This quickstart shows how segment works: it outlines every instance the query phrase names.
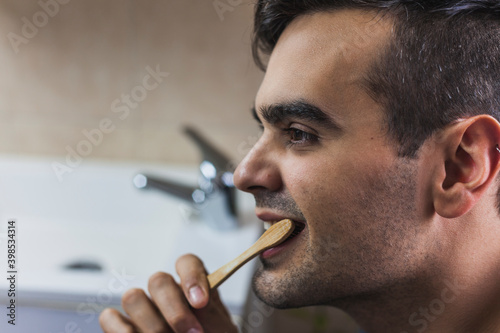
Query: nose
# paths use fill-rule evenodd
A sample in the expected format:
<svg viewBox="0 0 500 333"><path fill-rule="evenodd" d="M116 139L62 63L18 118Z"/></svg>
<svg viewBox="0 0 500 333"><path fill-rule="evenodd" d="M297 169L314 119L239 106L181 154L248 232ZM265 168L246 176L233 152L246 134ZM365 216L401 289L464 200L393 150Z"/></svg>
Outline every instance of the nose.
<svg viewBox="0 0 500 333"><path fill-rule="evenodd" d="M241 190L254 194L259 191L265 190L270 191L279 191L282 187L282 181L279 169L279 156L278 152L274 151L270 142L266 141L263 135L241 162L236 169L234 173L234 182L236 187Z"/></svg>

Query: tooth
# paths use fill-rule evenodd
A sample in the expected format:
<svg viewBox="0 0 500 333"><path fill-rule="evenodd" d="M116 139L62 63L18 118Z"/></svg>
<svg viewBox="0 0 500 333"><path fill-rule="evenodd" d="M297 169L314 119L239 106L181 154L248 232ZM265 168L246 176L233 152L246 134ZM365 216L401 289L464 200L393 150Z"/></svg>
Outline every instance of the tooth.
<svg viewBox="0 0 500 333"><path fill-rule="evenodd" d="M264 221L263 223L264 225L264 229L267 230L272 224L273 223Z"/></svg>

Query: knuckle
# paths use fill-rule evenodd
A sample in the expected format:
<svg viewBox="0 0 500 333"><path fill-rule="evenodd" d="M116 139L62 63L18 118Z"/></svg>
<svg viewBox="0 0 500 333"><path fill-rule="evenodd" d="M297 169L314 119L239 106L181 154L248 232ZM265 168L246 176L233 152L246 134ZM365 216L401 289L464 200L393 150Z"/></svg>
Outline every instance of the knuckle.
<svg viewBox="0 0 500 333"><path fill-rule="evenodd" d="M155 333L161 333L170 332L168 326L164 325L158 325L150 328L148 332Z"/></svg>
<svg viewBox="0 0 500 333"><path fill-rule="evenodd" d="M204 264L203 263L200 258L199 258L193 254L188 253L183 255L177 259L175 266L176 270L179 274L188 272L198 274L205 272Z"/></svg>
<svg viewBox="0 0 500 333"><path fill-rule="evenodd" d="M125 327L120 329L120 333L136 333L136 330L133 328L129 326Z"/></svg>
<svg viewBox="0 0 500 333"><path fill-rule="evenodd" d="M145 297L147 297L142 289L134 288L127 290L122 296L122 305L124 308L134 304L138 302L144 298Z"/></svg>
<svg viewBox="0 0 500 333"><path fill-rule="evenodd" d="M182 262L190 260L190 261L194 259L198 259L194 254L188 253L179 257L176 261L176 266L182 263Z"/></svg>
<svg viewBox="0 0 500 333"><path fill-rule="evenodd" d="M172 328L177 332L177 331L181 331L189 327L190 320L186 314L181 312L175 312L177 313L173 313L168 316L167 321Z"/></svg>
<svg viewBox="0 0 500 333"><path fill-rule="evenodd" d="M148 289L149 289L151 293L152 291L157 290L169 284L171 284L175 282L172 276L166 273L162 272L157 272L150 277L148 283Z"/></svg>
<svg viewBox="0 0 500 333"><path fill-rule="evenodd" d="M99 316L99 324L100 322L101 326L105 326L109 320L110 321L113 317L117 316L117 310L111 308L107 308L103 310Z"/></svg>
<svg viewBox="0 0 500 333"><path fill-rule="evenodd" d="M115 324L120 321L121 315L119 311L113 308L105 308L101 313L99 317L99 323L104 332L109 333L119 332L122 333L135 333L134 328L128 325L120 325L120 327L115 327Z"/></svg>

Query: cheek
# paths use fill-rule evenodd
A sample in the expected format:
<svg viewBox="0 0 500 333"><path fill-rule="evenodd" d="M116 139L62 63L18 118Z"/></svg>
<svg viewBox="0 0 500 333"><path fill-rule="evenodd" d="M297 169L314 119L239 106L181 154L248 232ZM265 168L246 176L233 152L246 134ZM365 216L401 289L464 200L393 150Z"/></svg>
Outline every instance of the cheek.
<svg viewBox="0 0 500 333"><path fill-rule="evenodd" d="M364 180L368 175L372 175L377 173L375 165L347 159L335 158L328 161L319 161L309 160L308 162L296 161L287 165L294 165L293 169L287 171L284 180L287 188L307 220L318 221L318 225L334 220L353 209L357 210L363 207L353 207L358 205L359 198L363 196L367 186L371 183Z"/></svg>
<svg viewBox="0 0 500 333"><path fill-rule="evenodd" d="M293 170L288 170L285 183L291 195L307 219L317 216L319 212L326 212L337 205L339 193L344 193L348 190L347 185L351 176L341 171L345 169L341 163L315 162L310 161L306 163L294 163L288 165L294 165Z"/></svg>

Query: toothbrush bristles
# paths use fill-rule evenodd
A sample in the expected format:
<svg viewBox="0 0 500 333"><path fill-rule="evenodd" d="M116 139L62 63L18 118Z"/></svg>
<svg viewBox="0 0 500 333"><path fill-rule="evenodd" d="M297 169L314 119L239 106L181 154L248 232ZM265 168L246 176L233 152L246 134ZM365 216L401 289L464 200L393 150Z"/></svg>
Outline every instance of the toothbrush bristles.
<svg viewBox="0 0 500 333"><path fill-rule="evenodd" d="M297 222L293 221L294 227L293 231L287 239L290 239L296 236L305 229L305 224L300 222Z"/></svg>

